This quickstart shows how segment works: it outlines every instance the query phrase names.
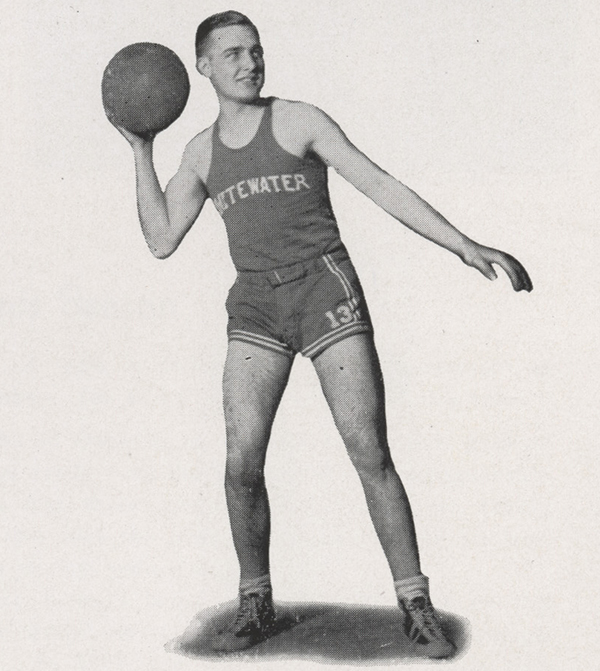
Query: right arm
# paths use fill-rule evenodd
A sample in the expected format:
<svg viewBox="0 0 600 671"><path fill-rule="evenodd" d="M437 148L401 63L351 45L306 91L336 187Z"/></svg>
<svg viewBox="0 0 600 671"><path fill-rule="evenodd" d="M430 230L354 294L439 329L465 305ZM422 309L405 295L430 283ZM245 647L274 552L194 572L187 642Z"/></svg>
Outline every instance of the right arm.
<svg viewBox="0 0 600 671"><path fill-rule="evenodd" d="M150 250L155 257L163 259L171 255L177 248L199 215L208 196L206 188L199 176L196 168L197 160L194 140L186 147L180 167L163 192L156 174L153 162L153 138L142 138L120 127L118 129L126 138L133 148L136 174L136 185L138 213L143 233Z"/></svg>

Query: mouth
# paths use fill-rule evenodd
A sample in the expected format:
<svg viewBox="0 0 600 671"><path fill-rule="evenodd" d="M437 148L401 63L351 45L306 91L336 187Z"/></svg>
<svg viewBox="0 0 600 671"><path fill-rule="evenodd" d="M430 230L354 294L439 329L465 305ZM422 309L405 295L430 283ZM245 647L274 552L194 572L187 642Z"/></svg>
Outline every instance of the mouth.
<svg viewBox="0 0 600 671"><path fill-rule="evenodd" d="M260 81L261 77L260 78L260 74L252 74L254 75L250 75L242 77L237 79L237 81L241 83L253 85L257 85Z"/></svg>

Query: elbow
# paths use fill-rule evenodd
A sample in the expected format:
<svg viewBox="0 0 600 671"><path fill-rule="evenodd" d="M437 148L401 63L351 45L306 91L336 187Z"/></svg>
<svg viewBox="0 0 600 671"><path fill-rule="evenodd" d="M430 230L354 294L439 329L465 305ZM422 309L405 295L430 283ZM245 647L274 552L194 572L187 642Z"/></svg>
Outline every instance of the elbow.
<svg viewBox="0 0 600 671"><path fill-rule="evenodd" d="M167 252L160 250L151 250L152 253L155 258L159 260L164 260L170 257L172 253L173 252Z"/></svg>
<svg viewBox="0 0 600 671"><path fill-rule="evenodd" d="M155 258L159 260L163 260L168 258L172 255L175 250L177 246L175 245L169 245L162 241L159 243L148 242L148 246L150 251Z"/></svg>

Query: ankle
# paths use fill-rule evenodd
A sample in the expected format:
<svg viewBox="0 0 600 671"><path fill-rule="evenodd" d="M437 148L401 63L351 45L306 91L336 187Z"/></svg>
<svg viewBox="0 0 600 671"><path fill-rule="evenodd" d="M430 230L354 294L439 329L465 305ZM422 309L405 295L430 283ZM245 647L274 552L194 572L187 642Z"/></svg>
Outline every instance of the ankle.
<svg viewBox="0 0 600 671"><path fill-rule="evenodd" d="M263 593L272 590L270 572L256 578L246 579L240 579L239 590L240 594L259 593Z"/></svg>
<svg viewBox="0 0 600 671"><path fill-rule="evenodd" d="M428 577L420 574L403 579L394 581L394 585L397 596L398 602L405 601L411 601L416 598L421 597L429 598L429 581Z"/></svg>

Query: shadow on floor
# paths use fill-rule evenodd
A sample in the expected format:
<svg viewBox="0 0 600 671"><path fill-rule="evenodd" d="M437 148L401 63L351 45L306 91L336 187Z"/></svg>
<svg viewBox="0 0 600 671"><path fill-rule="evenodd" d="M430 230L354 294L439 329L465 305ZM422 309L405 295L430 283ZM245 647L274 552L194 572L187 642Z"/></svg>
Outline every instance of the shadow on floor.
<svg viewBox="0 0 600 671"><path fill-rule="evenodd" d="M408 663L423 661L402 632L403 615L398 607L380 607L343 604L276 602L279 626L277 634L265 641L243 652L225 654L212 652L211 642L218 631L226 626L236 616L237 600L200 611L182 635L165 644L167 651L198 659L230 659L241 660L306 659L323 663L366 664L364 663L392 664L405 659ZM458 649L452 661L464 656L469 644L469 622L464 618L438 610L445 629Z"/></svg>

